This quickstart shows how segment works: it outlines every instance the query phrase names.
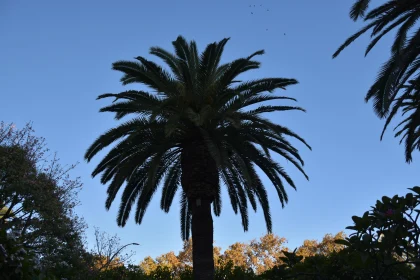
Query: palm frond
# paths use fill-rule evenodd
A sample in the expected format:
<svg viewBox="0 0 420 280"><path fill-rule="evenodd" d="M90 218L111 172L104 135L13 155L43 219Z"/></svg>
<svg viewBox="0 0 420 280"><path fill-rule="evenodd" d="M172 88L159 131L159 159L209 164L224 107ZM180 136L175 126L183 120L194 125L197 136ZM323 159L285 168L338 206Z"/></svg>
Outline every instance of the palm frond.
<svg viewBox="0 0 420 280"><path fill-rule="evenodd" d="M178 58L174 55L167 51L159 47L152 47L150 50L150 54L154 55L160 58L169 66L172 71L173 75L179 80L177 81L182 81L182 75L180 71Z"/></svg>
<svg viewBox="0 0 420 280"><path fill-rule="evenodd" d="M227 167L221 169L220 173L220 177L228 191L228 193L232 207L233 210L236 215L238 212L238 197L237 192L235 187L235 183L232 178L228 171Z"/></svg>
<svg viewBox="0 0 420 280"><path fill-rule="evenodd" d="M393 44L392 47L392 52L402 54L402 50L406 45L407 37L409 30L413 27L420 17L420 12L411 12L413 13L408 13L406 17L402 18L406 20L401 26L398 31Z"/></svg>
<svg viewBox="0 0 420 280"><path fill-rule="evenodd" d="M134 202L141 190L143 188L147 178L147 173L149 168L151 164L148 160L142 167L138 168L135 172L135 176L133 176L133 180L130 180L127 184L122 195L121 200L120 206L117 217L117 224L122 227L125 226L127 220L131 210L131 208Z"/></svg>
<svg viewBox="0 0 420 280"><path fill-rule="evenodd" d="M396 55L393 55L382 67L379 72L375 82L370 88L366 95L365 100L367 103L373 97L374 112L381 118L386 116L393 98L395 97L395 87L393 87L394 90L391 92L385 90L391 87L391 85L395 85L389 80L389 76L395 71L395 66L397 59Z"/></svg>
<svg viewBox="0 0 420 280"><path fill-rule="evenodd" d="M410 39L411 32L420 17L420 3L416 0L397 1L391 0L386 2L372 9L366 14L371 0L356 0L350 11L350 16L353 20L357 20L360 16L367 24L358 32L346 40L333 55L333 59L345 48L360 36L371 29L371 41L368 45L365 54L366 56L384 36L394 30L398 29L393 43L391 49L391 55L387 62L383 64L377 76L376 80L370 88L365 97L365 101L373 100L373 104L374 112L381 118L386 118L383 130L381 136L382 140L385 131L394 117L400 112L409 107L406 103L407 93L403 93L406 82L413 78L420 66L418 59L420 55L420 28L416 29ZM395 136L402 136L402 140L409 135L413 136L416 133L407 127L411 119L405 119L403 131L410 131L408 135L399 130ZM410 142L406 142L406 157L407 161L411 161L411 153L409 157L408 155L413 149L414 138L411 138ZM408 118L416 118L413 114Z"/></svg>
<svg viewBox="0 0 420 280"><path fill-rule="evenodd" d="M247 114L256 115L260 115L258 114L273 112L280 111L297 110L301 111L306 112L306 110L300 107L292 106L261 106L253 110L248 111Z"/></svg>
<svg viewBox="0 0 420 280"><path fill-rule="evenodd" d="M267 193L264 186L261 181L253 165L249 164L248 168L253 179L253 182L255 193L262 207L263 212L266 224L267 230L270 233L272 230L272 223Z"/></svg>
<svg viewBox="0 0 420 280"><path fill-rule="evenodd" d="M350 16L355 22L359 17L363 17L364 16L366 11L368 8L370 1L371 0L357 0L352 7L350 11Z"/></svg>
<svg viewBox="0 0 420 280"><path fill-rule="evenodd" d="M385 30L382 31L382 33L378 35L374 38L372 40L369 44L365 52L365 56L369 55L368 54L377 43L380 39L391 31L396 27L411 17L411 14L406 14L406 15L402 17L396 21L392 24L388 26ZM398 41L401 41L401 39L398 39ZM400 43L397 44L400 45Z"/></svg>
<svg viewBox="0 0 420 280"><path fill-rule="evenodd" d="M398 124L395 129L399 128L402 124L406 124L396 132L395 137L401 136L401 142L405 139L405 154L406 160L409 164L412 160L412 154L415 149L420 150L420 94L418 91L415 96L407 97L408 101L404 106L402 110L403 114L411 112L411 114Z"/></svg>
<svg viewBox="0 0 420 280"><path fill-rule="evenodd" d="M221 187L219 182L216 187L215 185L216 190L214 199L212 205L213 203L213 211L215 215L216 216L220 216L222 207L221 194Z"/></svg>
<svg viewBox="0 0 420 280"><path fill-rule="evenodd" d="M378 22L372 22L364 27L360 30L347 39L336 51L332 56L334 58L335 58L346 48L358 38L375 25Z"/></svg>
<svg viewBox="0 0 420 280"><path fill-rule="evenodd" d="M191 222L192 218L191 211L189 205L187 196L185 192L183 191L181 195L180 205L181 203L180 214L181 236L182 240L188 240L190 235L191 227Z"/></svg>
<svg viewBox="0 0 420 280"><path fill-rule="evenodd" d="M180 155L180 149L175 149L171 150L167 150L165 154L157 154L151 161L151 165L148 171L146 183L145 183L137 202L137 207L135 215L135 220L139 225L142 222L144 215L151 200L158 187L160 182L163 178L169 167L173 162L175 160L179 159Z"/></svg>
<svg viewBox="0 0 420 280"><path fill-rule="evenodd" d="M248 137L250 136L255 137L259 137L259 141L258 144L266 148L271 150L286 159L294 165L305 177L308 181L309 178L305 172L302 167L304 163L298 153L286 146L282 143L273 139L266 137L255 131L248 130L244 137ZM252 140L249 142L253 142Z"/></svg>
<svg viewBox="0 0 420 280"><path fill-rule="evenodd" d="M267 176L273 184L277 192L279 199L283 208L288 201L288 196L285 190L284 185L280 177L282 175L293 188L296 188L293 182L283 170L276 163L271 160L267 158L257 149L252 145L247 144L246 148L247 148L246 152L251 161L255 163Z"/></svg>
<svg viewBox="0 0 420 280"><path fill-rule="evenodd" d="M136 118L132 120L128 121L117 127L109 130L105 133L96 139L92 145L89 148L85 154L85 158L88 162L100 151L104 148L108 146L119 139L128 135L134 132L141 130L151 129L159 127L161 124L158 122L150 122L146 119L141 117L140 118Z"/></svg>
<svg viewBox="0 0 420 280"><path fill-rule="evenodd" d="M178 36L176 40L172 42L172 44L174 47L176 55L181 59L185 61L187 61L190 54L189 45L185 38L181 36Z"/></svg>
<svg viewBox="0 0 420 280"><path fill-rule="evenodd" d="M243 58L235 60L229 64L229 68L222 74L219 80L220 85L221 87L225 87L229 86L236 77L242 73L243 73L252 69L258 69L260 65L261 64L257 61L252 61L251 59L256 56L258 55L262 55L264 54L264 50L260 50L247 57L246 59Z"/></svg>
<svg viewBox="0 0 420 280"><path fill-rule="evenodd" d="M386 3L378 7L371 10L364 18L365 21L371 19L373 19L379 17L384 14L388 13L391 9L395 8L395 1L391 0Z"/></svg>
<svg viewBox="0 0 420 280"><path fill-rule="evenodd" d="M249 200L254 211L256 211L257 210L257 206L255 198L254 194L255 195L253 187L254 187L254 183L252 178L248 169L249 163L247 164L248 159L241 157L242 156L236 153L233 153L231 159L231 169L235 172L234 176L240 179L241 184L243 185L248 199Z"/></svg>
<svg viewBox="0 0 420 280"><path fill-rule="evenodd" d="M180 161L178 158L168 171L167 175L166 175L163 187L161 201L161 209L168 213L172 204L175 195L178 189L180 183L181 169Z"/></svg>
<svg viewBox="0 0 420 280"><path fill-rule="evenodd" d="M199 63L200 65L199 76L200 74L201 85L202 89L208 89L211 84L214 84L214 81L217 81L220 76L220 72L221 74L229 68L227 66L223 67L218 67L220 62L224 47L229 40L229 38L226 38L217 43L216 42L208 45L202 54L201 54Z"/></svg>
<svg viewBox="0 0 420 280"><path fill-rule="evenodd" d="M247 206L247 197L242 184L237 176L236 172L232 169L232 165L228 165L227 167L227 171L233 184L234 189L235 189L237 200L237 206L239 210L241 216L242 224L244 231L248 231L249 221Z"/></svg>
<svg viewBox="0 0 420 280"><path fill-rule="evenodd" d="M306 141L301 137L300 136L289 129L283 126L275 124L261 117L248 114L244 113L240 112L242 113L237 112L236 114L239 115L240 118L244 120L248 120L253 122L258 123L265 127L267 130L271 130L276 133L278 134L282 134L290 136L294 138L295 138L301 142L311 150L312 149Z"/></svg>

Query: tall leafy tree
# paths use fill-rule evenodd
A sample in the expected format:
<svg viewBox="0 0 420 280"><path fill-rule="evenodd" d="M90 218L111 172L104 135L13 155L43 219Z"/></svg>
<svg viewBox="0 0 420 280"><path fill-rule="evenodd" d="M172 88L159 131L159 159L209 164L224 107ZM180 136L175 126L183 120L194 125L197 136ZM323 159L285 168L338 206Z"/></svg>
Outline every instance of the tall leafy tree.
<svg viewBox="0 0 420 280"><path fill-rule="evenodd" d="M284 246L287 240L276 235L271 233L272 234L267 234L259 238L259 240L252 240L250 243L251 252L248 252L248 256L251 260L253 270L258 274L261 274L265 271L271 269L275 266L281 264L280 258L284 256L283 252L284 250L288 251L288 248Z"/></svg>
<svg viewBox="0 0 420 280"><path fill-rule="evenodd" d="M288 201L285 184L296 187L292 179L280 165L273 160L271 153L279 154L293 164L306 177L298 150L290 143L287 137L295 138L310 148L302 138L286 127L271 122L260 114L277 111L304 110L298 106L260 105L263 101L286 100L296 100L289 97L269 95L276 89L282 89L298 83L295 79L283 78L268 78L245 81L236 80L240 74L260 67L260 62L253 59L265 52L260 50L247 57L222 64L221 57L228 38L211 44L200 54L194 41L188 42L181 35L173 44L175 54L158 47L152 47L150 53L164 61L170 71L139 55L134 61L116 61L112 68L123 73L122 85L137 83L148 86L151 91L131 90L115 94L111 93L100 95L98 99L113 97L115 104L102 108L100 112L113 112L117 121L130 114L134 114L133 119L109 130L94 141L85 154L85 160L90 161L99 151L112 144L116 144L95 168L91 176L102 174L101 183L108 184L106 206L108 210L125 182L117 219L118 225L124 226L136 201L135 221L140 224L153 195L161 183L162 189L161 208L166 212L170 210L176 191L181 188L181 236L186 240L192 230L194 279L213 279L214 272L213 249L213 224L211 206L216 217L221 214L221 184L226 186L234 212L240 212L244 230L248 230L248 201L256 212L258 200L261 205L268 231L273 229L266 189L257 173L257 168L261 169L271 181L283 207Z"/></svg>
<svg viewBox="0 0 420 280"><path fill-rule="evenodd" d="M321 242L319 242L316 240L304 240L303 245L297 248L296 254L303 257L303 259L313 256L320 255L326 256L330 255L335 252L338 252L344 249L344 245L336 243L337 240L342 240L346 238L346 234L342 231L334 235L330 234L326 234L323 238Z"/></svg>
<svg viewBox="0 0 420 280"><path fill-rule="evenodd" d="M21 129L15 129L14 125L6 125L0 121L0 244L9 244L6 254L10 260L3 259L4 255L0 253L0 272L0 279L7 279L8 267L16 265L11 271L14 280L19 273L25 279L29 277L31 272L18 268L23 266L38 267L39 272L47 276L52 275L60 278L68 277L72 279L76 279L83 274L82 270L87 269L83 257L86 253L83 240L85 223L74 213L74 209L78 203L77 195L82 186L79 178L72 179L69 173L76 165L62 167L56 154L51 159L47 155L48 150L43 137L35 137L31 122ZM20 248L22 253L29 258L24 261L23 256L14 256L14 248ZM3 263L8 265L2 267ZM28 261L32 259L33 263Z"/></svg>
<svg viewBox="0 0 420 280"><path fill-rule="evenodd" d="M371 50L384 36L392 31L396 33L391 49L391 55L387 62L383 64L374 83L369 90L365 98L366 101L373 100L375 113L381 118L386 119L381 138L392 119L400 112L403 116L408 114L395 128L396 132L395 137L401 137L401 142L405 140L405 154L407 162L412 162L412 152L420 149L420 50L420 27L417 23L420 17L420 2L416 0L390 0L368 11L370 0L356 0L350 11L350 17L355 21L361 18L367 23L362 29L347 39L333 55L335 58L344 49L363 34L371 30L371 41L367 47L365 54L366 56Z"/></svg>

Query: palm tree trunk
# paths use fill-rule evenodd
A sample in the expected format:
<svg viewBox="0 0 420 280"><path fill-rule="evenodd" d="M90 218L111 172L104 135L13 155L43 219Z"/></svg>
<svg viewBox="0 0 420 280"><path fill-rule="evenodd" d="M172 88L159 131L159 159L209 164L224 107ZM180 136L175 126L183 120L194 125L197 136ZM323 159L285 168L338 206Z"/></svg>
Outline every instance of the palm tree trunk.
<svg viewBox="0 0 420 280"><path fill-rule="evenodd" d="M213 280L214 278L213 242L213 223L211 211L211 200L207 199L190 199L190 203L192 212L192 231L193 253L193 274L194 280Z"/></svg>
<svg viewBox="0 0 420 280"><path fill-rule="evenodd" d="M213 223L211 209L211 204L214 198L219 182L218 169L216 163L211 156L205 143L199 136L199 131L194 136L186 142L187 144L183 146L183 150L181 156L181 162L182 170L181 181L182 187L188 198L188 202L192 215L191 228L192 232L193 254L193 272L194 280L214 280L213 241Z"/></svg>

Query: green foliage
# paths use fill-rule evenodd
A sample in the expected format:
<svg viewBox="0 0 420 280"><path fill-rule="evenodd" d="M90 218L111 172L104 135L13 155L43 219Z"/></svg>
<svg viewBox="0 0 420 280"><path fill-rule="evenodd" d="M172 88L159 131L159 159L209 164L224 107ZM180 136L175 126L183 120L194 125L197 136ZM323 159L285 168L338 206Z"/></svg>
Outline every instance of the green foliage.
<svg viewBox="0 0 420 280"><path fill-rule="evenodd" d="M345 249L339 252L334 252L328 255L317 255L308 257L303 261L299 261L300 257L293 253L287 255L287 256L284 260L286 264L278 266L271 270L267 271L262 275L261 274L262 279L300 279L304 280L308 279L340 279L344 280L369 279L397 279L394 277L401 276L401 275L393 272L386 274L386 277L378 278L380 275L374 270L375 261L369 258L364 260L362 260L359 252L347 249ZM415 278L396 278L399 279L413 279ZM406 277L410 274L407 273L402 276Z"/></svg>
<svg viewBox="0 0 420 280"><path fill-rule="evenodd" d="M89 276L89 278L87 279L100 280L122 280L120 279L129 280L149 280L149 279L141 270L138 266L129 265L127 266L123 266L115 267L111 269L102 271L98 274L95 276Z"/></svg>
<svg viewBox="0 0 420 280"><path fill-rule="evenodd" d="M347 247L339 251L333 251L328 254L318 254L306 257L302 262L303 257L297 255L296 250L292 252L284 252L285 256L280 259L285 263L262 274L263 279L376 279L418 279L420 263L420 246L419 242L420 232L418 221L420 213L420 187L413 187L412 192L402 196L395 196L391 198L384 196L371 210L364 213L361 217L353 216L354 225L346 228L355 231L350 236L334 242Z"/></svg>
<svg viewBox="0 0 420 280"><path fill-rule="evenodd" d="M234 266L232 261L229 261L224 265L216 269L215 278L215 280L222 280L226 279L233 280L248 280L257 279L257 277L254 271L250 268L245 268L237 266Z"/></svg>
<svg viewBox="0 0 420 280"><path fill-rule="evenodd" d="M4 228L0 228L0 279L8 280L19 279L32 279L40 274L39 269L36 269L36 264L34 260L34 256L27 248L25 249L24 245L11 234L7 234L6 230Z"/></svg>
<svg viewBox="0 0 420 280"><path fill-rule="evenodd" d="M0 129L0 209L2 209L0 217L0 234L2 250L0 265L4 277L31 279L37 275L44 279L59 277L68 277L76 280L86 267L83 257L85 253L82 238L84 223L72 212L77 202L77 192L81 185L78 179L74 180L70 179L68 173L74 166L65 169L60 165L56 156L50 159L43 156L46 152L44 139L33 136L33 130L30 123L21 130L17 130L11 125L6 126L1 122Z"/></svg>
<svg viewBox="0 0 420 280"><path fill-rule="evenodd" d="M354 225L347 228L356 231L346 239L350 248L362 253L361 254L362 261L371 258L375 260L375 267L376 273L385 274L389 274L391 271L397 273L401 271L406 272L408 267L420 267L420 229L418 221L420 213L420 187L409 188L414 192L408 193L404 196L398 196L396 195L391 198L384 196L380 202L379 199L371 211L366 211L362 217L353 216ZM419 269L415 269L416 276L420 276Z"/></svg>

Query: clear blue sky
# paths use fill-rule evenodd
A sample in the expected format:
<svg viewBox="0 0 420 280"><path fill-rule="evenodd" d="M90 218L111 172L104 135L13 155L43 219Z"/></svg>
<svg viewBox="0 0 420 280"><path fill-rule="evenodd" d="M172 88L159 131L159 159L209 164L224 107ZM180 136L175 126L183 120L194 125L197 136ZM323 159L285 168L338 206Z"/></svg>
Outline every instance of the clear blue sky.
<svg viewBox="0 0 420 280"><path fill-rule="evenodd" d="M81 162L72 175L82 177L84 188L80 195L81 205L77 210L89 225L88 240L92 245L93 225L120 236L123 243L137 242L142 245L136 248L135 262L148 255L155 256L172 250L176 252L181 248L178 203L174 204L169 215L159 209L159 194L155 197L141 226L134 224L133 218L124 229L116 226L117 203L107 212L104 207L106 188L100 184L98 178L92 179L90 174L100 157L88 164L83 161L84 152L97 136L117 124L111 115L97 113L100 107L109 104L110 100L96 101L98 94L125 90L119 83L120 73L111 70L111 62L122 59L130 59L139 55L148 57L148 49L154 45L171 49L171 42L179 35L196 40L201 50L209 43L231 36L224 57L225 61L248 55L256 50L265 49L267 53L261 57L262 69L243 78L272 76L297 78L301 84L287 89L286 94L298 98L299 105L307 109L307 113L284 113L270 115L274 121L288 126L303 136L313 147L312 153L299 144L310 181L306 181L290 164L283 163L297 183L298 190L289 189L290 203L282 210L272 187L268 186L275 234L288 238L290 249L299 246L304 239L320 239L325 233L335 233L352 224L351 215L360 215L384 195L404 194L407 188L419 184L420 157L416 154L412 165L405 164L402 146L388 132L384 141L378 142L383 123L375 117L370 104L364 104L364 94L374 79L379 66L387 57L390 38L381 43L366 59L363 55L368 36L362 38L335 60L330 59L332 54L342 41L361 26L348 18L348 11L353 1L312 1L308 0L236 1L98 1L48 1L42 0L34 1L2 0L0 4L0 95L0 120L15 123L20 128L28 121L33 121L37 135L45 137L51 150L58 152L63 164ZM216 244L224 249L231 243L257 238L266 232L262 213L250 214L250 232L243 233L240 218L234 214L225 195L221 217L214 219Z"/></svg>

